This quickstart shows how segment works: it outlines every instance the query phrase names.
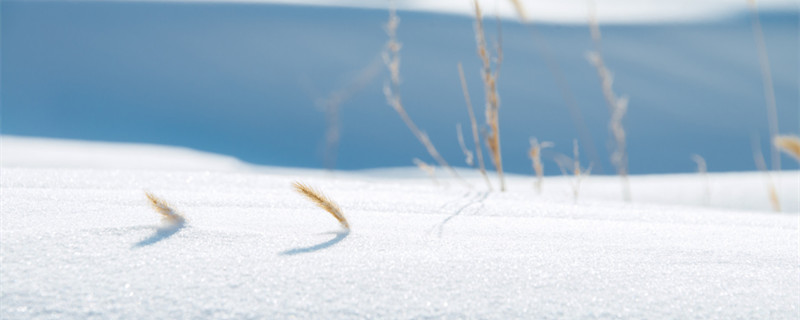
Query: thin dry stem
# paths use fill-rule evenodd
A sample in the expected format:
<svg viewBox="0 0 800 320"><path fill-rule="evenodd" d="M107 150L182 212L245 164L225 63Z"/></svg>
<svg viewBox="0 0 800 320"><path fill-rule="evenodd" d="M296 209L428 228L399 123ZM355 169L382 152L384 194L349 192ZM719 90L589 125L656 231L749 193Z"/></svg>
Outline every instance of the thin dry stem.
<svg viewBox="0 0 800 320"><path fill-rule="evenodd" d="M384 87L384 95L386 96L387 102L398 114L410 130L423 145L434 160L438 162L440 166L447 168L449 172L466 186L470 187L472 186L458 174L439 153L426 133L421 130L412 120L404 108L399 94L400 82L399 69L400 63L399 52L402 46L397 39L397 29L400 22L393 5L389 9L390 16L385 28L386 32L389 37L382 56L385 64L390 73L390 81Z"/></svg>
<svg viewBox="0 0 800 320"><path fill-rule="evenodd" d="M591 173L591 165L585 170L583 170L580 164L578 142L576 138L573 142L573 159L571 159L567 156L561 154L556 158L556 162L561 170L563 175L568 176L572 176L570 183L573 192L574 202L578 201L580 186L583 179ZM571 165L571 175L568 168L569 168Z"/></svg>
<svg viewBox="0 0 800 320"><path fill-rule="evenodd" d="M148 199L150 204L155 211L162 215L162 221L172 224L181 224L185 222L185 218L179 213L171 207L171 205L162 199L157 197L151 193L145 190L145 194Z"/></svg>
<svg viewBox="0 0 800 320"><path fill-rule="evenodd" d="M775 185L770 172L768 169L761 150L761 146L759 142L757 137L753 137L752 142L753 154L755 163L757 167L764 175L764 180L766 188L767 188L768 198L772 207L774 211L779 212L781 211L781 207L780 202Z"/></svg>
<svg viewBox="0 0 800 320"><path fill-rule="evenodd" d="M589 21L590 29L595 45L595 50L587 54L587 59L595 66L600 81L603 94L611 114L609 122L609 129L614 140L615 148L611 156L611 162L616 167L618 175L622 178L622 187L623 197L625 201L631 201L631 196L628 178L628 157L626 149L626 134L622 122L628 107L628 98L624 96L618 97L613 90L613 76L605 65L601 49L601 36L599 26L592 6Z"/></svg>
<svg viewBox="0 0 800 320"><path fill-rule="evenodd" d="M326 126L324 154L324 163L326 168L331 170L336 167L337 153L341 136L340 109L343 104L365 88L378 75L381 68L381 59L374 59L370 64L361 69L355 77L346 83L344 87L332 92L324 99L317 102L317 105L322 107L326 115Z"/></svg>
<svg viewBox="0 0 800 320"><path fill-rule="evenodd" d="M520 20L524 23L527 23L528 21L527 13L526 12L521 1L519 0L510 0L515 9L515 10L519 16Z"/></svg>
<svg viewBox="0 0 800 320"><path fill-rule="evenodd" d="M541 160L541 151L545 148L554 146L553 142L547 142L547 141L540 143L538 141L534 136L530 140L531 147L529 150L529 156L532 161L532 166L536 174L537 178L535 185L538 194L542 194L543 174L543 164Z"/></svg>
<svg viewBox="0 0 800 320"><path fill-rule="evenodd" d="M421 170L425 172L433 181L435 185L439 185L439 183L436 177L435 172L435 167L432 166L417 158L413 158L412 160L415 165Z"/></svg>
<svg viewBox="0 0 800 320"><path fill-rule="evenodd" d="M773 138L773 145L793 157L800 163L800 137L793 135L781 135Z"/></svg>
<svg viewBox="0 0 800 320"><path fill-rule="evenodd" d="M476 19L475 32L477 47L477 51L483 65L482 72L482 77L485 89L486 105L485 115L487 124L490 129L487 135L487 146L489 150L492 161L497 171L500 182L500 190L505 192L505 183L503 175L503 169L501 151L499 127L499 109L500 103L499 96L497 92L497 67L501 64L502 58L500 42L498 42L498 58L495 69L492 69L490 53L488 51L483 26L483 19L480 7L477 0L474 1Z"/></svg>
<svg viewBox="0 0 800 320"><path fill-rule="evenodd" d="M491 183L486 172L482 151L477 123L464 74L462 65L459 61L458 66L459 75L463 92L469 115L473 134L473 138L476 149L476 154L478 161L480 171L485 180L486 183L489 190L493 190Z"/></svg>
<svg viewBox="0 0 800 320"><path fill-rule="evenodd" d="M345 229L349 230L350 226L345 217L344 217L340 208L337 204L320 192L311 187L300 182L293 182L292 185L296 192L300 193L313 202L319 207L331 214Z"/></svg>
<svg viewBox="0 0 800 320"><path fill-rule="evenodd" d="M458 141L463 153L465 154L465 161L470 167L474 166L473 153L466 147L463 136L462 128L460 123L458 123L456 127L457 129L457 135Z"/></svg>
<svg viewBox="0 0 800 320"><path fill-rule="evenodd" d="M696 154L692 154L691 158L697 165L697 171L704 181L704 192L703 197L705 206L710 204L710 185L708 176L707 171L707 167L705 159L701 156Z"/></svg>
<svg viewBox="0 0 800 320"><path fill-rule="evenodd" d="M779 126L776 102L770 64L763 33L755 0L748 0L751 16L752 27L758 53L759 63L763 81L763 87L766 103L769 129L771 138L773 139L778 136ZM771 145L771 158L772 170L780 170L781 166L780 155L777 146Z"/></svg>

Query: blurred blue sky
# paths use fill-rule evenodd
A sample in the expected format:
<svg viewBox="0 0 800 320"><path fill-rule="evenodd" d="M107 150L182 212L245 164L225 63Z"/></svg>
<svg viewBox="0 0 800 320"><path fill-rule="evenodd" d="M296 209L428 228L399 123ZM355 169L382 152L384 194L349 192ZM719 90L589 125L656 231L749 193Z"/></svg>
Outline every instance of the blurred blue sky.
<svg viewBox="0 0 800 320"><path fill-rule="evenodd" d="M350 85L378 58L386 39L383 28L388 13L383 10L250 4L131 2L56 2L2 1L2 79L0 131L4 134L92 140L152 143L183 146L235 156L253 163L284 166L323 167L326 117L319 101ZM759 134L767 157L767 123L761 76L749 16L742 13L722 19L677 23L603 25L603 46L607 64L615 76L615 92L631 97L626 121L631 173L689 172L695 168L689 157L693 152L706 157L710 171L754 170L750 137ZM506 171L531 173L527 152L529 136L556 142L555 152L571 153L571 140L580 137L546 57L556 63L585 121L588 138L581 145L597 152L583 152L583 162L594 162L595 172L613 172L608 159L608 114L595 71L583 56L592 46L586 25L545 24L527 25L507 21L502 25L504 60L499 82L501 131ZM463 157L456 139L456 123L469 127L455 63L463 62L480 123L483 115L479 60L476 55L472 19L462 16L400 11L402 97L411 117L427 132L449 162L462 167ZM336 164L340 170L409 165L414 157L432 161L385 100L381 89L387 76L379 62L374 76L340 105L341 137ZM798 69L798 11L787 10L761 14L775 84L781 133L799 133ZM558 173L550 154L545 154L548 174ZM487 21L489 39L495 39L495 21ZM798 168L789 158L784 157L784 168Z"/></svg>

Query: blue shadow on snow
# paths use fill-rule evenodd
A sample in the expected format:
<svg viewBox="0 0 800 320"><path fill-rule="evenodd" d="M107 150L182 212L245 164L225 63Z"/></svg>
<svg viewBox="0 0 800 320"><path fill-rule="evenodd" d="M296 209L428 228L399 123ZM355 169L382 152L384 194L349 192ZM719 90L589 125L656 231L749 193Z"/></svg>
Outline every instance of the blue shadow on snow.
<svg viewBox="0 0 800 320"><path fill-rule="evenodd" d="M332 232L327 234L335 234L335 237L329 240L312 246L306 247L301 247L288 250L280 253L280 255L294 255L313 252L328 248L340 242L346 238L350 234L350 230L342 230L344 231Z"/></svg>
<svg viewBox="0 0 800 320"><path fill-rule="evenodd" d="M166 225L156 228L155 232L151 235L135 244L132 248L137 248L151 245L166 239L170 237L185 227L185 223L177 223L173 224Z"/></svg>

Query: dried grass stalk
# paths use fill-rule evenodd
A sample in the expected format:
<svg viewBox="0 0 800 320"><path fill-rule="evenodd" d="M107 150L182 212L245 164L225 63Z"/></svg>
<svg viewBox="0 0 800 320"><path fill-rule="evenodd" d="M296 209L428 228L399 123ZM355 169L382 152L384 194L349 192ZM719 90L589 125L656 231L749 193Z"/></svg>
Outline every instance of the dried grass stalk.
<svg viewBox="0 0 800 320"><path fill-rule="evenodd" d="M369 85L379 73L381 69L381 61L378 57L358 72L356 76L339 89L330 93L327 97L316 102L317 106L322 108L326 115L326 127L324 153L324 164L327 169L332 170L336 167L337 156L341 134L340 110L342 105Z"/></svg>
<svg viewBox="0 0 800 320"><path fill-rule="evenodd" d="M185 222L185 218L175 210L168 203L162 199L157 197L151 193L145 190L145 194L149 201L153 209L157 212L162 215L162 221L171 224L182 224Z"/></svg>
<svg viewBox="0 0 800 320"><path fill-rule="evenodd" d="M543 164L541 160L541 151L545 148L554 146L553 142L545 142L539 143L535 137L531 137L530 140L531 147L529 151L529 156L532 161L532 165L537 177L535 185L538 194L542 194L543 174Z"/></svg>
<svg viewBox="0 0 800 320"><path fill-rule="evenodd" d="M708 176L707 171L707 167L705 159L701 156L696 154L692 154L691 158L697 165L697 171L704 181L704 193L703 197L705 206L710 204L710 185Z"/></svg>
<svg viewBox="0 0 800 320"><path fill-rule="evenodd" d="M571 176L573 177L570 182L571 187L573 192L574 202L577 202L579 195L580 186L583 179L591 173L591 164L587 169L583 170L580 163L579 154L579 148L577 138L573 142L573 159L571 159L567 156L560 154L555 158L560 169L565 176L570 176L570 171L568 168L572 167L571 170Z"/></svg>
<svg viewBox="0 0 800 320"><path fill-rule="evenodd" d="M325 195L309 186L299 182L294 182L292 185L296 192L300 193L313 202L319 207L331 214L335 218L338 220L342 227L348 230L350 229L349 223L343 215L339 206L329 198L325 196Z"/></svg>
<svg viewBox="0 0 800 320"><path fill-rule="evenodd" d="M752 26L754 38L756 45L763 82L763 87L766 103L769 129L771 138L774 139L778 136L779 128L776 101L771 73L770 63L767 51L762 28L760 22L757 6L755 0L748 0L748 5L750 9ZM780 170L781 165L779 152L777 146L771 145L771 158L772 170Z"/></svg>
<svg viewBox="0 0 800 320"><path fill-rule="evenodd" d="M493 70L491 62L491 57L488 51L482 23L483 19L481 10L477 0L474 1L476 19L475 32L478 54L483 64L482 75L485 90L486 106L485 116L489 131L486 138L488 147L492 161L497 171L500 182L500 190L505 192L505 183L503 175L503 169L501 151L499 127L499 110L500 102L497 90L497 84L498 70L502 60L502 47L498 44L497 51L497 59Z"/></svg>
<svg viewBox="0 0 800 320"><path fill-rule="evenodd" d="M764 175L765 186L766 186L770 203L774 211L779 212L782 210L781 207L780 202L775 185L769 170L768 169L765 160L761 151L761 146L759 142L757 137L753 137L752 142L753 154L755 163L757 167Z"/></svg>
<svg viewBox="0 0 800 320"><path fill-rule="evenodd" d="M515 10L519 16L521 21L525 24L528 20L527 14L520 0L510 0Z"/></svg>
<svg viewBox="0 0 800 320"><path fill-rule="evenodd" d="M463 134L460 122L456 127L457 129L457 135L458 141L463 153L465 154L465 162L471 167L475 166L474 165L474 158L473 154L466 146L464 141Z"/></svg>
<svg viewBox="0 0 800 320"><path fill-rule="evenodd" d="M421 170L423 171L433 180L434 184L439 185L439 183L436 177L435 172L435 167L432 166L417 158L413 158L412 160L415 165Z"/></svg>
<svg viewBox="0 0 800 320"><path fill-rule="evenodd" d="M399 52L402 45L397 39L397 29L400 22L393 5L389 9L390 17L384 29L389 37L382 56L385 64L390 73L390 81L384 87L384 94L388 103L398 114L410 130L423 145L434 160L441 166L448 169L449 172L467 186L471 187L447 162L440 154L435 147L426 133L421 130L412 120L404 108L399 94L400 82L399 68L400 64Z"/></svg>
<svg viewBox="0 0 800 320"><path fill-rule="evenodd" d="M458 68L462 89L471 123L471 126L473 134L473 138L476 149L476 154L478 161L480 171L485 180L486 183L489 190L493 190L491 183L486 172L478 130L477 122L475 116L463 70L462 64L459 61Z"/></svg>
<svg viewBox="0 0 800 320"><path fill-rule="evenodd" d="M773 145L796 159L800 163L800 137L793 135L780 135L773 138Z"/></svg>
<svg viewBox="0 0 800 320"><path fill-rule="evenodd" d="M613 90L613 76L605 65L601 48L601 36L599 26L592 7L591 13L589 19L590 31L595 44L595 50L587 53L587 58L591 64L595 66L601 85L602 91L611 115L609 122L609 127L615 146L611 156L611 162L616 167L618 175L622 178L622 187L623 197L625 201L631 201L631 195L628 177L628 157L626 149L626 134L622 122L628 107L628 99L626 96L618 97Z"/></svg>

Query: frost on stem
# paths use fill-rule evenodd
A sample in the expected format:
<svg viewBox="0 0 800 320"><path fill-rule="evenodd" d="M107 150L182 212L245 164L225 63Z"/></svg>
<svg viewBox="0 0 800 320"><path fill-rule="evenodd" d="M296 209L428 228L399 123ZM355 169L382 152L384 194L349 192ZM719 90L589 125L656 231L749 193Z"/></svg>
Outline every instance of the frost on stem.
<svg viewBox="0 0 800 320"><path fill-rule="evenodd" d="M626 149L626 134L622 122L628 107L628 98L624 96L618 97L613 90L613 76L606 66L602 55L601 44L601 32L592 7L591 13L589 17L589 25L592 38L595 44L595 50L587 53L587 58L591 64L595 67L601 83L601 88L610 112L609 129L614 142L615 148L611 155L611 162L616 167L618 175L622 178L622 190L624 201L631 201L631 195L628 177L628 157Z"/></svg>

